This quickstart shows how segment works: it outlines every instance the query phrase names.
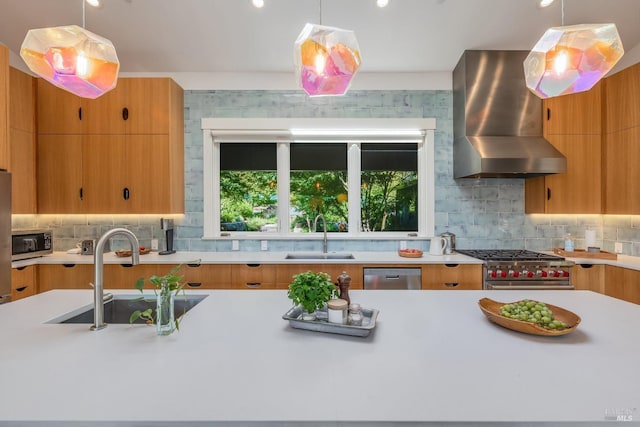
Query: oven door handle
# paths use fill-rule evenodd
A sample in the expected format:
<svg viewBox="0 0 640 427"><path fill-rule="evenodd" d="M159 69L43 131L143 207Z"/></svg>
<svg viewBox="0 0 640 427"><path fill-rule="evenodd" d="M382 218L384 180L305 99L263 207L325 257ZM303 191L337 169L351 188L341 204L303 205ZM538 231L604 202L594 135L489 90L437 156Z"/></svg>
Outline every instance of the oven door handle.
<svg viewBox="0 0 640 427"><path fill-rule="evenodd" d="M498 285L488 284L487 288L491 290L573 290L576 288L572 285Z"/></svg>

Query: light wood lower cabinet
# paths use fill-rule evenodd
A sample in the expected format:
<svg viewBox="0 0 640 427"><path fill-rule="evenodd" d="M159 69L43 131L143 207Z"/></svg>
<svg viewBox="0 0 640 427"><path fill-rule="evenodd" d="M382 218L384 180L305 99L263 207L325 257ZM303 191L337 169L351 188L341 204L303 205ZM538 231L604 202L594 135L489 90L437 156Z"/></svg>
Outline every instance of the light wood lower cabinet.
<svg viewBox="0 0 640 427"><path fill-rule="evenodd" d="M11 272L11 299L14 301L33 295L37 293L37 281L36 283L37 275L36 276L37 266L34 265L16 268L13 268Z"/></svg>
<svg viewBox="0 0 640 427"><path fill-rule="evenodd" d="M482 290L482 266L478 264L431 264L422 266L422 290Z"/></svg>
<svg viewBox="0 0 640 427"><path fill-rule="evenodd" d="M43 264L38 266L38 292L45 292L54 289L91 289L90 283L94 281L94 269L92 264Z"/></svg>
<svg viewBox="0 0 640 427"><path fill-rule="evenodd" d="M274 264L231 264L231 289L276 289L276 273L278 266Z"/></svg>
<svg viewBox="0 0 640 427"><path fill-rule="evenodd" d="M609 296L617 298L640 305L640 271L606 265L605 268L605 286L604 293Z"/></svg>
<svg viewBox="0 0 640 427"><path fill-rule="evenodd" d="M589 290L600 293L605 293L605 264L577 264L571 269L572 281L573 286L578 290Z"/></svg>
<svg viewBox="0 0 640 427"><path fill-rule="evenodd" d="M192 290L201 289L226 289L230 288L231 280L231 265L227 264L184 264L180 269L177 274L183 276L184 288ZM160 266L165 270L160 274L165 274L176 265L164 265Z"/></svg>
<svg viewBox="0 0 640 427"><path fill-rule="evenodd" d="M364 265L360 264L282 264L277 266L277 284L276 288L281 289L287 289L292 280L294 275L307 271L311 271L316 273L321 272L328 273L333 283L337 283L338 277L343 273L347 273L351 278L350 289L363 289L363 271Z"/></svg>

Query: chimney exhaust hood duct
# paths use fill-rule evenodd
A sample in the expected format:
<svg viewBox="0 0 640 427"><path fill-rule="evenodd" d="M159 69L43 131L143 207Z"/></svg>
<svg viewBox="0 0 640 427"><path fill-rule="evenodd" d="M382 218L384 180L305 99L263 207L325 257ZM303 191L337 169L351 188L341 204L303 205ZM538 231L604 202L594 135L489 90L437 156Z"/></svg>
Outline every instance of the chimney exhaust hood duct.
<svg viewBox="0 0 640 427"><path fill-rule="evenodd" d="M542 137L542 100L527 89L524 76L523 63L529 51L502 51L466 50L453 71L453 104L454 144L453 148L454 178L526 178L566 172L566 157Z"/></svg>

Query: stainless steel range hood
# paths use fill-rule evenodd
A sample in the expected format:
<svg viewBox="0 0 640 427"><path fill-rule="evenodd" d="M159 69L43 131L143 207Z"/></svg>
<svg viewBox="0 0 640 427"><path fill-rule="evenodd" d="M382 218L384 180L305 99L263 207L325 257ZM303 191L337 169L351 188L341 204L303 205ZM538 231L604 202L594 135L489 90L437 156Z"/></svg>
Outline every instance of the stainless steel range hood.
<svg viewBox="0 0 640 427"><path fill-rule="evenodd" d="M501 51L467 50L463 54L453 72L453 99L454 145L453 150L454 178L526 178L556 173L566 172L566 158L542 136L542 101L527 89L524 78L523 62L529 51Z"/></svg>

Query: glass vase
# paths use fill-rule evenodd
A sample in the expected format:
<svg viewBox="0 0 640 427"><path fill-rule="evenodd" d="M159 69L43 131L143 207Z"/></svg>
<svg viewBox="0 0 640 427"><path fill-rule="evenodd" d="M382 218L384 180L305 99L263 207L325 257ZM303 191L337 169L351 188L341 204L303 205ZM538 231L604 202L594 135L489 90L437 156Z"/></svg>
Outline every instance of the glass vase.
<svg viewBox="0 0 640 427"><path fill-rule="evenodd" d="M157 333L159 335L169 335L175 331L174 296L173 292L168 287L162 286L157 297L156 319Z"/></svg>

